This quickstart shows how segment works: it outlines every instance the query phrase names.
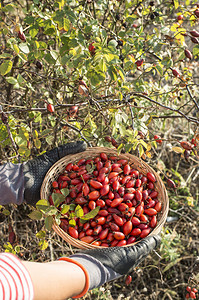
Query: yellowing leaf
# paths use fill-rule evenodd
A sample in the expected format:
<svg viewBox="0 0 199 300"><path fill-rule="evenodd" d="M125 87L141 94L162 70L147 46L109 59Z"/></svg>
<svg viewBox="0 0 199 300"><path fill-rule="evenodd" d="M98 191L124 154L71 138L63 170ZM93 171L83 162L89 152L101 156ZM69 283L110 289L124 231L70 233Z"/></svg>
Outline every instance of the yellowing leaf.
<svg viewBox="0 0 199 300"><path fill-rule="evenodd" d="M42 239L43 240L39 241L38 245L41 250L45 250L48 246L48 242L46 240Z"/></svg>
<svg viewBox="0 0 199 300"><path fill-rule="evenodd" d="M194 206L194 198L192 197L187 197L186 200L187 198L187 202L189 206Z"/></svg>
<svg viewBox="0 0 199 300"><path fill-rule="evenodd" d="M148 158L152 158L151 152L150 152L146 150L145 153Z"/></svg>
<svg viewBox="0 0 199 300"><path fill-rule="evenodd" d="M134 63L135 63L135 59L133 55L128 55L128 58Z"/></svg>
<svg viewBox="0 0 199 300"><path fill-rule="evenodd" d="M13 63L11 62L13 61L7 61L3 62L0 66L0 71L1 75L5 75L11 71Z"/></svg>
<svg viewBox="0 0 199 300"><path fill-rule="evenodd" d="M178 0L174 0L174 5L176 10L179 6L179 1Z"/></svg>
<svg viewBox="0 0 199 300"><path fill-rule="evenodd" d="M38 207L39 206L45 206L46 207L47 206L48 208L49 204L48 200L44 199L39 200L36 204L37 209Z"/></svg>
<svg viewBox="0 0 199 300"><path fill-rule="evenodd" d="M122 71L120 70L118 70L118 72L122 80L124 81L124 75Z"/></svg>
<svg viewBox="0 0 199 300"><path fill-rule="evenodd" d="M144 153L144 150L142 145L140 143L138 147L139 151L139 156L142 157Z"/></svg>
<svg viewBox="0 0 199 300"><path fill-rule="evenodd" d="M151 144L147 144L147 151L150 151L152 147L151 148Z"/></svg>
<svg viewBox="0 0 199 300"><path fill-rule="evenodd" d="M179 27L179 24L176 23L172 25L170 29L171 31L176 32L178 27Z"/></svg>
<svg viewBox="0 0 199 300"><path fill-rule="evenodd" d="M17 45L15 44L13 44L13 49L17 55L18 54L19 54L20 51Z"/></svg>
<svg viewBox="0 0 199 300"><path fill-rule="evenodd" d="M172 147L172 149L171 150L177 153L182 153L183 151L183 149L179 147Z"/></svg>

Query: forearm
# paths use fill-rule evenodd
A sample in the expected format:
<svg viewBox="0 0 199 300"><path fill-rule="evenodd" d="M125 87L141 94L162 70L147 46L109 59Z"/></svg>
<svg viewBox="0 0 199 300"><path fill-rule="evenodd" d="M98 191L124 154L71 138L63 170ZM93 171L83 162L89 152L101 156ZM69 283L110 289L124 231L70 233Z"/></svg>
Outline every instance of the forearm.
<svg viewBox="0 0 199 300"><path fill-rule="evenodd" d="M78 266L76 264L65 261L58 261L46 263L28 262L22 262L28 271L32 280L33 285L34 289L34 300L63 300L80 294L84 289L86 282L85 275L82 269Z"/></svg>

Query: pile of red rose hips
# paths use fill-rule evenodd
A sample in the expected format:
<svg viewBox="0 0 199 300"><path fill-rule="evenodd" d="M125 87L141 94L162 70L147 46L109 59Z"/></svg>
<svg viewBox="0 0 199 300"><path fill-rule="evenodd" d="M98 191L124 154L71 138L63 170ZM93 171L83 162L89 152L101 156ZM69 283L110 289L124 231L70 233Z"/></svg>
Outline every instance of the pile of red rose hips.
<svg viewBox="0 0 199 300"><path fill-rule="evenodd" d="M162 205L158 198L158 193L155 187L156 178L153 173L149 172L145 176L136 169L125 159L121 159L116 156L109 156L105 153L100 153L100 155L93 159L81 159L75 163L68 163L63 173L52 184L53 192L60 193L61 188L68 188L69 192L65 199L66 204L74 203L81 206L85 215L99 206L99 211L95 217L84 222L81 222L81 218L76 218L76 226L71 226L66 218L64 222L60 224L61 228L74 238L94 245L106 247L123 246L133 243L147 236L157 225L157 215L162 209Z"/></svg>
<svg viewBox="0 0 199 300"><path fill-rule="evenodd" d="M193 299L196 299L196 295L198 292L199 291L195 288L191 288L190 286L187 286L186 291L188 292L185 297L187 299L191 299L189 298Z"/></svg>

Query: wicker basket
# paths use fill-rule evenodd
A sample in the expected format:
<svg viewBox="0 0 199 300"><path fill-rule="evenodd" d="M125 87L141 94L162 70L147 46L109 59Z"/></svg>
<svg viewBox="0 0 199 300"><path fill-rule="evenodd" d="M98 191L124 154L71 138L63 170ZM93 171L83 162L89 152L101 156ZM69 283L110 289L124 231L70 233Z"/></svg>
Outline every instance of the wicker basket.
<svg viewBox="0 0 199 300"><path fill-rule="evenodd" d="M113 149L104 147L92 147L83 152L66 156L58 161L50 168L45 177L41 187L41 199L47 199L51 193L52 186L52 182L57 179L60 174L64 171L66 165L70 162L76 162L83 158L92 159L99 155L102 151L108 155L117 156L121 159L127 159L131 164L131 166L139 171L143 174L146 175L147 172L152 172L155 176L157 180L155 183L155 188L158 192L158 198L162 204L162 211L158 215L158 223L157 225L148 236L160 233L161 230L166 220L168 212L169 206L169 202L167 192L165 187L159 175L146 163L142 160L137 157L127 153L123 154L117 155L117 151ZM64 231L54 222L53 226L53 230L68 243L78 248L83 249L102 248L102 247L86 243L74 238L69 235ZM133 244L122 246L125 247L132 245Z"/></svg>

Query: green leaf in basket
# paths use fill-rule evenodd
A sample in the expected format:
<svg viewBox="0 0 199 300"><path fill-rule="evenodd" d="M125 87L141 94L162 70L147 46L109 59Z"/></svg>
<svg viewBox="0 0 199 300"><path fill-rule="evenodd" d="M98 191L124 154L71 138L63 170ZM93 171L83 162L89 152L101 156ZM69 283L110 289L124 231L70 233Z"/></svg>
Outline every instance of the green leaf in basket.
<svg viewBox="0 0 199 300"><path fill-rule="evenodd" d="M53 193L52 194L52 198L56 208L57 207L61 204L61 203L65 201L65 196L63 194Z"/></svg>
<svg viewBox="0 0 199 300"><path fill-rule="evenodd" d="M70 207L70 205L64 204L61 206L61 214L65 214L69 211Z"/></svg>
<svg viewBox="0 0 199 300"><path fill-rule="evenodd" d="M56 214L54 218L55 218L55 221L57 225L60 225L61 221L60 218L63 216L59 213L57 214Z"/></svg>
<svg viewBox="0 0 199 300"><path fill-rule="evenodd" d="M77 226L76 225L76 221L73 219L72 218L69 222L69 225L73 227Z"/></svg>
<svg viewBox="0 0 199 300"><path fill-rule="evenodd" d="M91 164L87 164L86 167L86 169L88 173L89 174L93 173L93 172L95 169L95 164L94 166L92 161Z"/></svg>
<svg viewBox="0 0 199 300"><path fill-rule="evenodd" d="M98 213L100 209L100 208L98 205L95 209L91 210L91 211L80 218L80 221L86 221L95 217Z"/></svg>
<svg viewBox="0 0 199 300"><path fill-rule="evenodd" d="M49 216L52 216L56 214L58 210L57 209L56 207L52 206L49 207L45 210L45 214Z"/></svg>
<svg viewBox="0 0 199 300"><path fill-rule="evenodd" d="M69 191L70 192L68 188L64 188L60 190L61 192L65 197L69 195Z"/></svg>
<svg viewBox="0 0 199 300"><path fill-rule="evenodd" d="M73 203L71 204L70 205L70 211L74 211L76 206L77 205Z"/></svg>
<svg viewBox="0 0 199 300"><path fill-rule="evenodd" d="M75 209L75 213L76 217L82 218L80 217L84 216L84 212L81 206L79 205L77 205Z"/></svg>

